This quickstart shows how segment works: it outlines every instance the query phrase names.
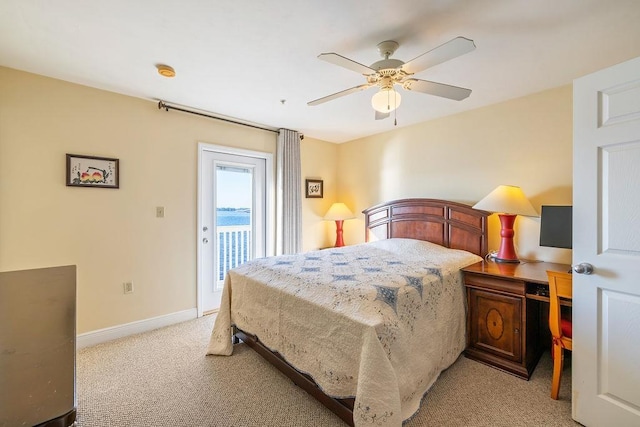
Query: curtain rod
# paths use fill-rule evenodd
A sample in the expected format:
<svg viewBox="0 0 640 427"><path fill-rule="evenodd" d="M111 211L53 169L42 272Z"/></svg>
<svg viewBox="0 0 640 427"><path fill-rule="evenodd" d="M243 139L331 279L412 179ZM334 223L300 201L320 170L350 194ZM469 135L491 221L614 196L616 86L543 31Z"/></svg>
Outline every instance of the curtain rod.
<svg viewBox="0 0 640 427"><path fill-rule="evenodd" d="M189 110L167 104L163 101L161 99L158 103L158 109L165 109L165 111L169 111L171 109L212 119L223 121L230 123L244 126L276 133L280 131L256 125L249 124L234 120L202 113L197 111ZM304 140L304 134L299 134L300 140Z"/></svg>

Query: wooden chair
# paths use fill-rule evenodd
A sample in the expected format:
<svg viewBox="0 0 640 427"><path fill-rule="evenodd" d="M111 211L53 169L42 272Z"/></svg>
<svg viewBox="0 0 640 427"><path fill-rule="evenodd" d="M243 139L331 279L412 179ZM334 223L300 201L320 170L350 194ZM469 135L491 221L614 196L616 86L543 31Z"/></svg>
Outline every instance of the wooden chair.
<svg viewBox="0 0 640 427"><path fill-rule="evenodd" d="M571 319L561 315L560 298L572 299L572 274L564 272L547 271L549 283L550 296L549 319L549 327L551 332L552 338L553 375L551 391L551 398L557 400L558 398L561 376L563 368L564 354L564 350L572 350L572 326Z"/></svg>

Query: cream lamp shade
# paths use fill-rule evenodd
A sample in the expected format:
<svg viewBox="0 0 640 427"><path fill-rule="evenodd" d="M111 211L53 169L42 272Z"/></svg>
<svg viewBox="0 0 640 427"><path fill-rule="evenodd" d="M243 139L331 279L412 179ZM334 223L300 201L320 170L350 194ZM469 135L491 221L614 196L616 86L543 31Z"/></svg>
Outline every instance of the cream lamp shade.
<svg viewBox="0 0 640 427"><path fill-rule="evenodd" d="M348 207L343 203L334 203L327 212L323 219L328 220L336 220L334 221L342 220L351 219L355 217Z"/></svg>
<svg viewBox="0 0 640 427"><path fill-rule="evenodd" d="M375 94L373 96L371 100L373 109L377 111L383 113L388 113L394 110L400 106L401 102L401 95L396 91L390 88L391 89L382 89Z"/></svg>
<svg viewBox="0 0 640 427"><path fill-rule="evenodd" d="M502 213L538 217L538 213L526 197L520 187L505 185L500 185L472 207L475 209L498 213Z"/></svg>
<svg viewBox="0 0 640 427"><path fill-rule="evenodd" d="M500 247L497 253L492 258L495 262L514 263L519 263L514 244L514 225L517 215L532 216L538 216L538 212L533 207L520 188L516 186L500 185L472 207L476 209L497 213L499 217L501 225L500 237L501 235Z"/></svg>

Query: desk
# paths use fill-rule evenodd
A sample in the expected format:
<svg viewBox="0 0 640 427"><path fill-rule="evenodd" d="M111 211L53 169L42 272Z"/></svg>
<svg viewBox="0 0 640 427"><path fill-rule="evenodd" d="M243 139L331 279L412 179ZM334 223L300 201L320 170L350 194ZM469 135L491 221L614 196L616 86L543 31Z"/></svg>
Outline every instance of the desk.
<svg viewBox="0 0 640 427"><path fill-rule="evenodd" d="M528 380L550 338L548 327L548 282L546 270L567 271L571 268L568 264L528 261L518 263L500 263L483 261L462 269L467 293L468 310L467 315L467 346L465 350L466 357L482 362ZM571 307L571 301L565 301L564 305Z"/></svg>

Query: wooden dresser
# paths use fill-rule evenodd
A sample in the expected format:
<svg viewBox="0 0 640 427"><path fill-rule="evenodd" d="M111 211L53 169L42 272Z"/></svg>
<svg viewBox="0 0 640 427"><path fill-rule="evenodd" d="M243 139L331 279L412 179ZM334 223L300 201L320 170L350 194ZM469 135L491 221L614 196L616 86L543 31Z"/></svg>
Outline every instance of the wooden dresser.
<svg viewBox="0 0 640 427"><path fill-rule="evenodd" d="M467 323L467 346L465 352L467 357L490 365L528 380L542 353L548 333L548 287L547 270L566 271L570 270L570 265L544 262L499 263L482 261L463 269L468 304Z"/></svg>
<svg viewBox="0 0 640 427"><path fill-rule="evenodd" d="M16 271L0 272L0 361L0 426L18 426L63 427L75 425L76 415L76 296L76 265Z"/></svg>

